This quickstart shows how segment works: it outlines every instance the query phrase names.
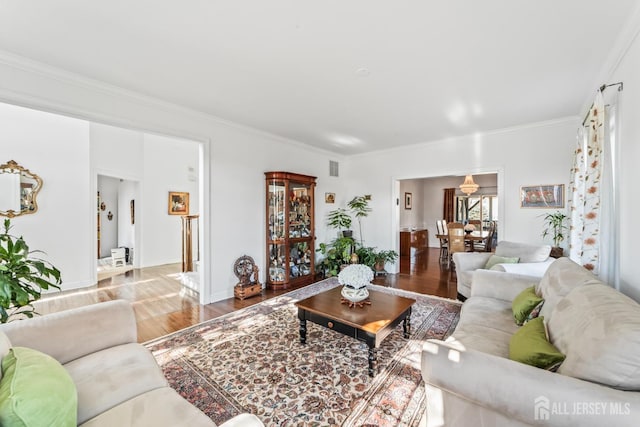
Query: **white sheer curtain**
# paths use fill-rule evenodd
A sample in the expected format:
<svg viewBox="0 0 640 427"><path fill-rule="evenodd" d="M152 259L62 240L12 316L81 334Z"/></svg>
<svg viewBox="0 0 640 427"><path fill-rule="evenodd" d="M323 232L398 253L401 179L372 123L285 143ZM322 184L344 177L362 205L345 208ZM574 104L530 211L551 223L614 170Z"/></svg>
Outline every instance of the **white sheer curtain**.
<svg viewBox="0 0 640 427"><path fill-rule="evenodd" d="M619 121L618 92L609 97L606 108L602 91L598 90L593 105L583 125L578 132L577 148L574 153L574 164L571 171L570 194L570 250L570 258L596 274L602 279L613 286L618 288L618 229L617 225L618 159L617 155Z"/></svg>

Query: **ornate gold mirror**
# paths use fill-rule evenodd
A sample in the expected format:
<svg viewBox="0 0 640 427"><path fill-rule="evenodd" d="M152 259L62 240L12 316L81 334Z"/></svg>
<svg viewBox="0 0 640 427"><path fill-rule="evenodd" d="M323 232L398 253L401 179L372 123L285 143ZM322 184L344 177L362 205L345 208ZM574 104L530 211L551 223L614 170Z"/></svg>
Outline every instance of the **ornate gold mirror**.
<svg viewBox="0 0 640 427"><path fill-rule="evenodd" d="M37 194L41 188L43 183L42 179L12 160L4 164L0 165L0 216L6 216L10 218L17 216L34 213L38 210L36 199Z"/></svg>

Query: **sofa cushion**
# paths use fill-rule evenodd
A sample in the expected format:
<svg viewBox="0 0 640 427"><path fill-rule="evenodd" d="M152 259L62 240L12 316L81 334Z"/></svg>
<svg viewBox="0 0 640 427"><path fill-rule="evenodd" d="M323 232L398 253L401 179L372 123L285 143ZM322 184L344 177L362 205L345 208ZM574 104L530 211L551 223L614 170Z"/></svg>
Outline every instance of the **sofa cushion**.
<svg viewBox="0 0 640 427"><path fill-rule="evenodd" d="M552 369L558 366L566 357L552 344L548 340L546 334L543 317L538 317L528 322L523 326L511 337L509 347L509 358L516 361L538 367L544 369Z"/></svg>
<svg viewBox="0 0 640 427"><path fill-rule="evenodd" d="M458 342L462 347L480 351L502 357L508 357L508 348L510 336L519 328L514 322L510 302L485 297L475 296L466 301L462 307L460 319L453 335L448 342Z"/></svg>
<svg viewBox="0 0 640 427"><path fill-rule="evenodd" d="M548 245L533 245L516 242L502 241L498 243L495 251L495 255L505 257L518 257L520 263L541 262L545 261L549 256L552 247Z"/></svg>
<svg viewBox="0 0 640 427"><path fill-rule="evenodd" d="M544 300L535 293L535 285L522 291L512 302L512 310L514 319L516 324L521 325L528 319L531 312Z"/></svg>
<svg viewBox="0 0 640 427"><path fill-rule="evenodd" d="M62 427L76 426L76 420L78 402L75 385L66 370L53 358L36 350L20 347L15 347L2 359L2 370L5 374L0 384L0 425L16 427L37 427L41 426Z"/></svg>
<svg viewBox="0 0 640 427"><path fill-rule="evenodd" d="M541 310L540 315L545 317L546 321L549 322L552 316L553 309L559 300L566 296L570 291L577 287L594 284L602 284L601 281L586 269L567 258L563 257L553 262L536 287L536 293L544 299L545 303Z"/></svg>
<svg viewBox="0 0 640 427"><path fill-rule="evenodd" d="M489 259L485 265L484 269L492 269L495 265L500 264L514 264L519 262L519 258L517 257L506 257L494 255L492 255Z"/></svg>
<svg viewBox="0 0 640 427"><path fill-rule="evenodd" d="M168 426L211 427L217 425L202 412L184 399L170 387L163 387L143 393L124 402L81 424L82 427L94 427L103 426L108 427L117 426L121 427L138 426Z"/></svg>
<svg viewBox="0 0 640 427"><path fill-rule="evenodd" d="M154 389L166 386L167 382L151 353L138 343L131 343L106 349L75 360L64 365L76 384L78 392L78 422L82 423L119 404L141 394Z"/></svg>
<svg viewBox="0 0 640 427"><path fill-rule="evenodd" d="M567 357L557 372L573 377L599 383L623 390L640 390L640 314L640 305L626 296L605 285L595 284L574 289L556 304L548 324L550 341Z"/></svg>

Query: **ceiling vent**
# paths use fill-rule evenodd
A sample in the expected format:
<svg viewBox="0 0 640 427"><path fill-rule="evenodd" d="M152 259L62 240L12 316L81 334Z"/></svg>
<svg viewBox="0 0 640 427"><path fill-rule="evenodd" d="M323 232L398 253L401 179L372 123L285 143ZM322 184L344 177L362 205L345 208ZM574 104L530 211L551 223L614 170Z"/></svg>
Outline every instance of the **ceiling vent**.
<svg viewBox="0 0 640 427"><path fill-rule="evenodd" d="M338 177L339 175L339 163L336 161L329 160L329 173L331 177Z"/></svg>

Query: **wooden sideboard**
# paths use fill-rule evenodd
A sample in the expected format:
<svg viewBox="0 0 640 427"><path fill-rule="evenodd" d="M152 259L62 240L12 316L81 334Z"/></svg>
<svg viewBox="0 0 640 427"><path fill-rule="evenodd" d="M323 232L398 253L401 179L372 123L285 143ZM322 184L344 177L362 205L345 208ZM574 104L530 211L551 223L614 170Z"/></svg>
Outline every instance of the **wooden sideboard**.
<svg viewBox="0 0 640 427"><path fill-rule="evenodd" d="M412 252L419 252L428 248L428 230L426 229L413 230L405 229L400 229L400 256L411 256Z"/></svg>

